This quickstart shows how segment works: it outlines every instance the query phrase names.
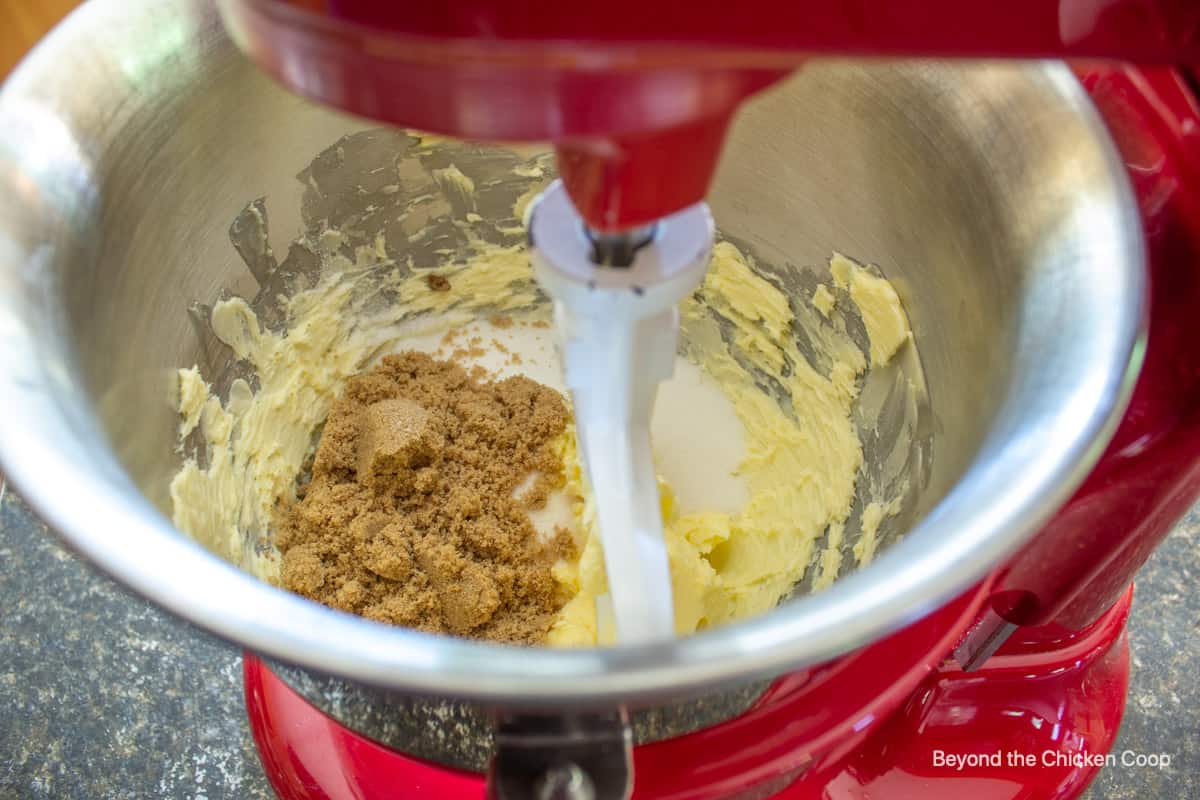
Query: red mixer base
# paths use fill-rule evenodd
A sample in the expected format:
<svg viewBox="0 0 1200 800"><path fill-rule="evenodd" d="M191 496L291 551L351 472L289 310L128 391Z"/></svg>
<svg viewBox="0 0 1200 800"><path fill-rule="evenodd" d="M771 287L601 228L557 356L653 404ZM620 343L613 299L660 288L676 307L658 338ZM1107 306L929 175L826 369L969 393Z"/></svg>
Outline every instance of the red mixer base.
<svg viewBox="0 0 1200 800"><path fill-rule="evenodd" d="M845 670L822 680L818 672L782 677L747 714L716 727L635 749L636 799L713 800L766 797L772 789L784 800L1037 800L1076 798L1109 758L1120 764L1120 754L1110 754L1123 711L1130 669L1126 626L1132 590L1085 632L1055 638L1042 629L1032 636L1017 635L979 671L966 674L947 661L924 676L897 710L880 723L866 705L851 731L874 729L865 739L848 732L832 737L814 734L826 710L809 692L825 697L827 707L839 706L842 693L853 695L863 676ZM396 798L483 798L484 778L416 760L367 740L330 719L298 695L249 652L244 659L245 693L251 728L269 781L282 800L380 800ZM937 624L945 608L912 627L920 630ZM789 757L780 758L779 746L795 730ZM741 752L728 751L730 734L741 741ZM692 764L681 763L681 755L693 752ZM781 725L778 714L785 711L793 716ZM740 774L728 774L734 758Z"/></svg>
<svg viewBox="0 0 1200 800"><path fill-rule="evenodd" d="M1132 599L1132 586L1115 605L1083 634L1039 642L1043 628L1025 642L1012 640L977 672L965 673L948 664L931 675L898 713L889 719L832 775L805 777L777 796L789 800L891 800L1050 800L1066 800L1080 796L1102 766L1121 763L1122 753L1111 753L1124 710L1129 678L1129 650L1126 624Z"/></svg>

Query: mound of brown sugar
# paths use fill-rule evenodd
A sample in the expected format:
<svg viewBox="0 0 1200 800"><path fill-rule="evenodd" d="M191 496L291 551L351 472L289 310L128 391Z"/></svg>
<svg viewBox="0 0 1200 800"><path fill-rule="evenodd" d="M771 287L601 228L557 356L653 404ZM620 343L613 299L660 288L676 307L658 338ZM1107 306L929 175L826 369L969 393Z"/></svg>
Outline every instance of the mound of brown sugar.
<svg viewBox="0 0 1200 800"><path fill-rule="evenodd" d="M493 382L472 378L461 366L410 351L384 358L381 365L350 380L328 416L312 465L310 481L294 502L281 501L276 512L276 542L282 554L282 586L332 607L382 621L430 631L516 643L541 643L565 598L559 596L550 569L556 558L573 556L570 532L560 531L552 542L542 543L526 512L543 504L549 491L563 483L562 466L552 447L569 420L564 400L557 392L521 376Z"/></svg>

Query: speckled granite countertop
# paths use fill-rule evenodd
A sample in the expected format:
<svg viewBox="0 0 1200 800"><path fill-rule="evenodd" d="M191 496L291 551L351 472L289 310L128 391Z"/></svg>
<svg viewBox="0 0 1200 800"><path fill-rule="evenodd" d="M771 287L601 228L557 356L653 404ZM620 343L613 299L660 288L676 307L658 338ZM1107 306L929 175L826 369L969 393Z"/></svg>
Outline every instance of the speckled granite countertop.
<svg viewBox="0 0 1200 800"><path fill-rule="evenodd" d="M267 800L272 796L254 751L240 696L240 651L159 612L130 595L71 556L15 496L0 494L0 798L191 798L197 800ZM1144 753L1171 753L1170 769L1120 767L1103 770L1088 794L1089 800L1200 798L1200 682L1195 679L1200 656L1200 597L1196 593L1200 516L1200 509L1188 516L1141 573L1131 626L1134 666L1129 703L1117 747Z"/></svg>

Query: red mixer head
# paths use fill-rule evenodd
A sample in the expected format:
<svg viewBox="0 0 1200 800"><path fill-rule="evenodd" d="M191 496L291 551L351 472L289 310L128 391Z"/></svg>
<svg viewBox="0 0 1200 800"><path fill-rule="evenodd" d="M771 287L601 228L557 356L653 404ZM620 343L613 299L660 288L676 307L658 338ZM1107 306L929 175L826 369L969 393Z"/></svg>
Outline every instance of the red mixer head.
<svg viewBox="0 0 1200 800"><path fill-rule="evenodd" d="M735 5L709 0L685 3L612 0L602 3L516 2L509 0L457 0L453 3L398 4L379 0L221 0L222 13L240 45L281 81L303 94L358 114L409 127L462 137L505 141L550 140L556 144L563 181L578 211L593 230L614 231L640 226L700 201L708 189L730 119L741 101L786 74L810 54L1010 56L1102 56L1161 62L1200 62L1200 6L1191 0L1027 0L982 6L957 0L898 0L860 1L749 0Z"/></svg>

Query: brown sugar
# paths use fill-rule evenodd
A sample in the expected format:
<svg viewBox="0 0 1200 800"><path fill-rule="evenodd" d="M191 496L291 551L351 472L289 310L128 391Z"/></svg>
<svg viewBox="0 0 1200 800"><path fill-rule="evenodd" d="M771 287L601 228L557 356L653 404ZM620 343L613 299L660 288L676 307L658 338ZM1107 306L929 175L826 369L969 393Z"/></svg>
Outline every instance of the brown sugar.
<svg viewBox="0 0 1200 800"><path fill-rule="evenodd" d="M361 486L385 488L393 487L405 472L431 464L443 443L441 435L433 429L428 411L411 401L398 397L374 402L362 410L357 444L356 477Z"/></svg>
<svg viewBox="0 0 1200 800"><path fill-rule="evenodd" d="M451 353L451 359L456 360L470 360L479 358L487 354L487 350L472 339L466 347L456 347Z"/></svg>
<svg viewBox="0 0 1200 800"><path fill-rule="evenodd" d="M569 422L565 401L557 392L521 376L490 383L472 376L456 364L413 352L385 357L381 365L350 380L342 398L332 407L313 460L311 480L297 501L281 501L276 510L276 542L282 554L281 583L286 588L327 605L373 619L425 630L529 645L542 642L563 602L550 570L556 559L574 557L574 542L569 531L559 529L548 543L540 539L526 511L543 505L549 492L563 485L562 466L552 446Z"/></svg>

